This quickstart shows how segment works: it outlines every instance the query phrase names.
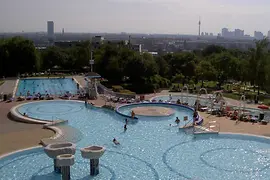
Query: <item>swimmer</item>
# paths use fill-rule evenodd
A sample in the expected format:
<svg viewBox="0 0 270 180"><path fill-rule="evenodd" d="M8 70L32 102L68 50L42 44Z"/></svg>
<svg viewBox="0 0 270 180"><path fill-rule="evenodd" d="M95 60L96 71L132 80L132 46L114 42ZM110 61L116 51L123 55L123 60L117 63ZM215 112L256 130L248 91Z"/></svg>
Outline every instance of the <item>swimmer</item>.
<svg viewBox="0 0 270 180"><path fill-rule="evenodd" d="M125 124L129 123L128 122L127 117L125 120Z"/></svg>
<svg viewBox="0 0 270 180"><path fill-rule="evenodd" d="M175 125L169 124L170 127L176 127L178 125Z"/></svg>
<svg viewBox="0 0 270 180"><path fill-rule="evenodd" d="M128 130L127 129L127 125L125 123L124 127L124 131Z"/></svg>
<svg viewBox="0 0 270 180"><path fill-rule="evenodd" d="M113 142L115 145L120 145L120 144L114 137Z"/></svg>
<svg viewBox="0 0 270 180"><path fill-rule="evenodd" d="M175 123L179 124L180 122L181 121L177 118L179 117L176 117Z"/></svg>
<svg viewBox="0 0 270 180"><path fill-rule="evenodd" d="M27 117L29 116L25 113L23 113L23 116Z"/></svg>

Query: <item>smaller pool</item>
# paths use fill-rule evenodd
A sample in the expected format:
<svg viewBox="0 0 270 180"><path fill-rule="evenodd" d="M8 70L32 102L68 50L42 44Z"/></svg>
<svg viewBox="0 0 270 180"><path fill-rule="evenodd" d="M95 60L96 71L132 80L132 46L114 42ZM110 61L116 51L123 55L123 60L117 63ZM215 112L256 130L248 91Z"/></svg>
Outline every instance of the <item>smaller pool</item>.
<svg viewBox="0 0 270 180"><path fill-rule="evenodd" d="M73 79L71 78L54 78L46 79L48 78L45 78L41 79L21 79L19 82L16 94L16 96L21 96L19 95L26 96L28 91L29 91L31 95L39 93L44 95L48 93L52 95L59 95L64 94L68 91L73 94L76 94L77 92L77 86Z"/></svg>
<svg viewBox="0 0 270 180"><path fill-rule="evenodd" d="M21 114L25 113L31 118L42 120L50 120L50 121L62 118L66 119L67 118L74 114L86 111L87 109L84 103L73 101L55 100L57 101L44 101L34 102L21 105L23 106L18 107L17 111Z"/></svg>
<svg viewBox="0 0 270 180"><path fill-rule="evenodd" d="M132 110L137 108L140 107L145 107L147 111L147 107L154 108L152 107L163 108L167 111L167 110L171 110L171 114L162 116L163 115L155 115L151 116L147 115L134 115L137 117L141 120L151 120L155 121L162 120L175 120L177 116L180 120L183 120L186 115L188 117L188 121L186 122L181 121L180 126L185 124L186 123L191 121L193 116L193 109L191 109L191 108L179 105L162 103L141 103L139 104L131 104L122 106L117 109L118 113L119 113L125 116L130 116Z"/></svg>

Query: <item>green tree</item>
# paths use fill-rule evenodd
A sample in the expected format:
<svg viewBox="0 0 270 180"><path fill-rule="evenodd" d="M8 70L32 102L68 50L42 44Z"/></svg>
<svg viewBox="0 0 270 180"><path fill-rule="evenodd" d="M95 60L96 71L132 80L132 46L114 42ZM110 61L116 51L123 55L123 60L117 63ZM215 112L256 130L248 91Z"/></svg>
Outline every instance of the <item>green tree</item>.
<svg viewBox="0 0 270 180"><path fill-rule="evenodd" d="M266 74L267 68L266 70L267 64L267 48L269 43L267 39L265 37L265 39L258 41L254 42L256 43L256 47L250 51L250 57L249 62L250 66L249 67L250 72L252 72L253 76L251 79L258 87L257 90L258 96L260 93L260 88L263 87L266 80Z"/></svg>
<svg viewBox="0 0 270 180"><path fill-rule="evenodd" d="M209 61L205 60L204 60L200 61L200 62L196 68L196 75L199 80L201 80L201 87L204 87L204 81L207 80L216 80L217 72L216 70Z"/></svg>

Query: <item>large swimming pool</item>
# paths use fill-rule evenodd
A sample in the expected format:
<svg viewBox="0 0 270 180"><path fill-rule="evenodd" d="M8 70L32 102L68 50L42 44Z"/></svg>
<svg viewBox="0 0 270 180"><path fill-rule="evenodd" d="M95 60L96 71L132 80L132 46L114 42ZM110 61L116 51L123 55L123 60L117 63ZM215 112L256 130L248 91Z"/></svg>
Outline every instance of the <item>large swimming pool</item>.
<svg viewBox="0 0 270 180"><path fill-rule="evenodd" d="M71 168L71 173L72 179L78 179L127 180L139 179L144 180L184 180L188 179L207 180L242 180L253 179L268 180L270 175L270 140L265 138L259 138L251 136L218 134L220 135L212 135L194 136L169 125L174 123L175 117L170 116L165 119L159 120L151 119L151 121L145 120L143 116L139 118L135 124L128 124L126 133L123 128L125 118L112 111L93 107L86 107L83 103L72 101L52 101L48 102L44 101L26 105L30 116L41 118L47 118L47 114L69 120L69 125L79 129L83 134L82 140L77 143L76 163ZM6 180L43 179L57 180L61 177L53 173L53 163L51 159L47 157L42 149L35 149L8 156L0 160L0 179ZM100 174L93 178L89 178L89 162L81 158L79 149L89 145L101 145L106 147L106 151L100 160ZM190 111L179 108L179 116L190 115ZM116 146L111 142L114 137L121 142L121 146ZM23 108L19 111L23 112Z"/></svg>
<svg viewBox="0 0 270 180"><path fill-rule="evenodd" d="M76 94L77 92L77 88L76 83L71 79L73 78L54 78L46 79L48 78L43 78L41 79L21 79L19 82L16 94L16 96L20 96L21 95L26 96L28 91L29 91L31 95L36 94L38 93L43 94L59 95L64 94L68 91L73 94Z"/></svg>

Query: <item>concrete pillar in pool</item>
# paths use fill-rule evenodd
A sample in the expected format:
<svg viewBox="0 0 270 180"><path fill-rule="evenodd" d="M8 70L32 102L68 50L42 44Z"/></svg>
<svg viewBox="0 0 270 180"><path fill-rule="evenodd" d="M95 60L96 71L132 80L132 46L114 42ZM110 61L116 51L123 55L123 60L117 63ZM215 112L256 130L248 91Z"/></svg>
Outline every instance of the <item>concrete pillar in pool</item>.
<svg viewBox="0 0 270 180"><path fill-rule="evenodd" d="M67 142L65 143L56 143L48 144L44 149L45 153L51 158L53 159L54 165L54 172L57 173L61 173L61 167L57 166L57 156L65 154L69 154L74 155L76 151L76 145L72 143Z"/></svg>
<svg viewBox="0 0 270 180"><path fill-rule="evenodd" d="M58 155L56 161L56 165L59 167L61 167L62 180L70 180L70 165L71 167L74 163L74 155L70 154L61 154L63 155Z"/></svg>
<svg viewBox="0 0 270 180"><path fill-rule="evenodd" d="M104 154L105 150L105 148L101 146L89 146L81 149L81 154L83 158L91 160L90 161L90 175L93 176L100 174L99 173L99 158Z"/></svg>

